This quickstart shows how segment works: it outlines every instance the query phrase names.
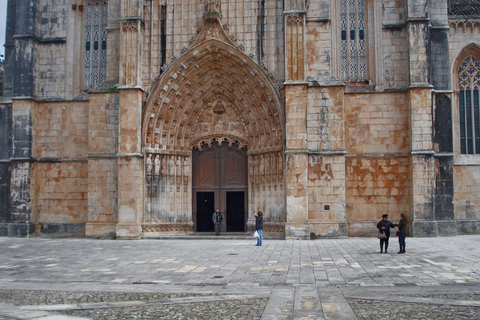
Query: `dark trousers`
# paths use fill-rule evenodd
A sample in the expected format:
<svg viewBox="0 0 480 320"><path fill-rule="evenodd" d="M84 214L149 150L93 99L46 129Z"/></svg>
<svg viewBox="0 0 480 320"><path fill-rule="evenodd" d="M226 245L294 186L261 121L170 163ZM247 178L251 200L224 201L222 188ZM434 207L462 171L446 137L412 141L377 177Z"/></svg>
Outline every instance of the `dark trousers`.
<svg viewBox="0 0 480 320"><path fill-rule="evenodd" d="M380 239L380 251L382 252L384 252L382 251L387 252L389 243L389 235L386 236L388 237L384 239ZM383 249L384 246L384 251Z"/></svg>
<svg viewBox="0 0 480 320"><path fill-rule="evenodd" d="M218 234L219 236L220 232L221 223L215 223L215 230L217 236Z"/></svg>
<svg viewBox="0 0 480 320"><path fill-rule="evenodd" d="M399 242L400 252L405 252L406 245L406 241L405 241L407 234L405 233L400 233L399 238Z"/></svg>

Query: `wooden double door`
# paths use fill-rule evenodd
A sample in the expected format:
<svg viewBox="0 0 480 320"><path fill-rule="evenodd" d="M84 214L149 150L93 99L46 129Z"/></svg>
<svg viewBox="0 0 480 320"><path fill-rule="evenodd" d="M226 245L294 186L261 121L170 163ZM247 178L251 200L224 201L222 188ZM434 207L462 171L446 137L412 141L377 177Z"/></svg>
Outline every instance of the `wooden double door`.
<svg viewBox="0 0 480 320"><path fill-rule="evenodd" d="M246 231L248 183L248 170L247 166L248 162L247 150L244 148L239 150L236 144L229 146L226 141L220 145L214 141L210 147L204 146L202 150L194 149L193 154L192 172L193 212L194 227L196 232L210 232L214 231L214 225L212 219L213 212L215 212L218 207L224 218L221 231L225 232L241 232Z"/></svg>

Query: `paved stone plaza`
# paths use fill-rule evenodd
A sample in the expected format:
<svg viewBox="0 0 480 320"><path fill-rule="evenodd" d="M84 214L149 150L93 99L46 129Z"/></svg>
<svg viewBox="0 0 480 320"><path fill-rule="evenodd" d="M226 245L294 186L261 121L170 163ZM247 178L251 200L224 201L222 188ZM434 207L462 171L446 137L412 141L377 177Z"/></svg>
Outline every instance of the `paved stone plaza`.
<svg viewBox="0 0 480 320"><path fill-rule="evenodd" d="M374 238L360 238L289 241L266 239L263 247L256 247L253 239L233 239L224 235L214 239L176 239L127 241L76 239L28 238L0 238L0 319L38 319L49 320L72 319L349 319L480 319L480 235L466 236L427 238L407 238L407 254L398 254L397 238L391 238L389 254L379 254L378 240Z"/></svg>

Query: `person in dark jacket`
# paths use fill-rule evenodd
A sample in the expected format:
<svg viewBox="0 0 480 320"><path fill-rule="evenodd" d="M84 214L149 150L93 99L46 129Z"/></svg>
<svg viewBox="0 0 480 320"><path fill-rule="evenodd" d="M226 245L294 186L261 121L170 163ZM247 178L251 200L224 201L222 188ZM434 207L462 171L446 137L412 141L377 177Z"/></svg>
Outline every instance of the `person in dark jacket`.
<svg viewBox="0 0 480 320"><path fill-rule="evenodd" d="M402 254L405 253L406 242L405 240L408 234L408 220L405 214L401 213L401 218L398 224L395 224L395 226L398 226L399 230L399 245L400 249L398 253L398 254Z"/></svg>
<svg viewBox="0 0 480 320"><path fill-rule="evenodd" d="M254 217L256 218L255 223L255 230L257 231L258 235L257 242L256 246L261 246L262 244L262 238L263 220L263 212L261 211L259 211L257 215ZM255 215L255 212L254 213Z"/></svg>
<svg viewBox="0 0 480 320"><path fill-rule="evenodd" d="M223 217L221 213L220 213L218 208L217 207L216 212L213 213L212 218L213 223L214 223L216 235L219 236L220 234L221 225L223 220Z"/></svg>
<svg viewBox="0 0 480 320"><path fill-rule="evenodd" d="M388 220L388 216L389 215L385 214L382 216L382 220L377 223L377 229L386 234L386 238L382 239L380 239L380 253L382 253L383 251L383 247L385 248L384 252L386 253L387 253L389 242L390 232L390 228L394 228L395 226L393 223Z"/></svg>

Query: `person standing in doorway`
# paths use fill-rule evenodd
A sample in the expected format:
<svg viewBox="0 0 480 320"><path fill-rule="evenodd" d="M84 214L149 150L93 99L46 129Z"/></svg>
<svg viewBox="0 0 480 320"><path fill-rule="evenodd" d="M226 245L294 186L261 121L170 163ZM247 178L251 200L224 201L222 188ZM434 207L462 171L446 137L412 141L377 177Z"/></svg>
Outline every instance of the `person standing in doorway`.
<svg viewBox="0 0 480 320"><path fill-rule="evenodd" d="M262 244L262 238L263 220L263 212L261 211L259 211L257 215L254 217L256 218L255 223L255 230L257 231L258 235L257 242L256 246L261 246ZM255 215L255 212L254 213Z"/></svg>
<svg viewBox="0 0 480 320"><path fill-rule="evenodd" d="M218 208L217 207L216 212L213 213L212 219L215 226L215 231L217 236L221 235L220 234L221 225L223 221L223 217L221 213L220 213Z"/></svg>
<svg viewBox="0 0 480 320"><path fill-rule="evenodd" d="M382 253L383 251L383 246L385 249L384 251L386 255L388 249L390 233L390 228L394 228L395 226L393 223L388 220L388 216L389 215L385 214L382 216L382 220L377 223L377 229L386 234L386 238L380 239L380 253Z"/></svg>

